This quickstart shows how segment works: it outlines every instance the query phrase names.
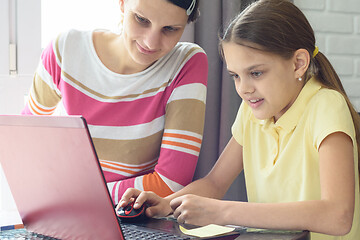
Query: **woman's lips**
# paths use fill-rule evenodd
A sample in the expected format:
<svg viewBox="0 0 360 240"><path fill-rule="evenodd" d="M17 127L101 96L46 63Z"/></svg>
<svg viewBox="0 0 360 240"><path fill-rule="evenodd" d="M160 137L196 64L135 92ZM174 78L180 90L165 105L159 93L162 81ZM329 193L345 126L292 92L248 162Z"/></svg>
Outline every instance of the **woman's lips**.
<svg viewBox="0 0 360 240"><path fill-rule="evenodd" d="M140 52L144 54L148 54L146 55L151 54L152 54L156 52L155 50L148 50L144 48L138 43L136 43L137 47L139 51Z"/></svg>

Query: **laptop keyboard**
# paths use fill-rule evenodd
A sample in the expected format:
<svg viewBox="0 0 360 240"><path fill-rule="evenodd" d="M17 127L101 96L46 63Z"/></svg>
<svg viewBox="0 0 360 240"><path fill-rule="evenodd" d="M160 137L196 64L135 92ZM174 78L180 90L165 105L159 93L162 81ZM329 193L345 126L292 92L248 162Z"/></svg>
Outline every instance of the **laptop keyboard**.
<svg viewBox="0 0 360 240"><path fill-rule="evenodd" d="M124 236L126 240L145 240L149 239L154 240L170 240L175 239L180 240L193 239L192 237L188 236L184 237L163 232L157 231L153 229L149 230L144 228L139 229L139 227L132 225L122 224L121 226Z"/></svg>
<svg viewBox="0 0 360 240"><path fill-rule="evenodd" d="M165 240L174 240L172 239L181 240L192 239L192 237L183 237L175 235L154 230L148 230L144 228L139 229L139 228L132 225L123 224L121 227L126 240ZM25 229L17 229L13 230L0 231L0 239L3 240L56 240L58 239L43 235L30 232Z"/></svg>
<svg viewBox="0 0 360 240"><path fill-rule="evenodd" d="M55 238L50 237L43 235L30 232L25 229L14 229L16 230L11 230L1 231L0 234L0 239L5 240L41 240L39 239L46 240L44 239L51 240L58 240Z"/></svg>

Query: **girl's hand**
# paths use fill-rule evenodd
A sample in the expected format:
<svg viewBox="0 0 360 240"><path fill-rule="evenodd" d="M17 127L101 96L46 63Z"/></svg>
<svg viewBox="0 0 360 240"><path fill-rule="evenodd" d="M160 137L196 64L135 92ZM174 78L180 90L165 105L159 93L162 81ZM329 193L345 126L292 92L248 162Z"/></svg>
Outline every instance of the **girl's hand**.
<svg viewBox="0 0 360 240"><path fill-rule="evenodd" d="M173 199L170 204L174 212L173 213L174 216L180 224L191 224L200 226L204 226L210 224L222 224L222 220L221 205L220 207L221 202L220 200L202 197L194 195L189 194Z"/></svg>
<svg viewBox="0 0 360 240"><path fill-rule="evenodd" d="M149 191L142 191L132 188L128 188L125 192L116 208L117 210L121 207L126 207L129 203L134 202L134 208L136 209L140 208L144 204L146 204L146 210L145 212L148 217L164 217L170 215L172 212L169 201L165 199L160 197L154 193Z"/></svg>

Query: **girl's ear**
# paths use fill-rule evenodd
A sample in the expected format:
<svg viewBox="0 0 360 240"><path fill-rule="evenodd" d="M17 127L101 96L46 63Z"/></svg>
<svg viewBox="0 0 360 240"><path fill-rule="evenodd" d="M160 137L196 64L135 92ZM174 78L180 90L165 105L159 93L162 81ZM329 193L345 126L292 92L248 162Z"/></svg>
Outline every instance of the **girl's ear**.
<svg viewBox="0 0 360 240"><path fill-rule="evenodd" d="M295 51L293 59L294 60L295 74L295 78L298 78L303 76L307 70L310 63L310 57L309 52L305 49L299 49Z"/></svg>

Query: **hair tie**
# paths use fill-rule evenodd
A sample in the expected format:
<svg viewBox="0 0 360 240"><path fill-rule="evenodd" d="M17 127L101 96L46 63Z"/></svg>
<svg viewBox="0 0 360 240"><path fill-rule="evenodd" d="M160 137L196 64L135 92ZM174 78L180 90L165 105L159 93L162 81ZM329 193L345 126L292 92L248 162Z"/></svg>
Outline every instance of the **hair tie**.
<svg viewBox="0 0 360 240"><path fill-rule="evenodd" d="M318 46L315 46L315 48L313 52L313 56L312 54L313 58L315 58L319 51L319 50Z"/></svg>

